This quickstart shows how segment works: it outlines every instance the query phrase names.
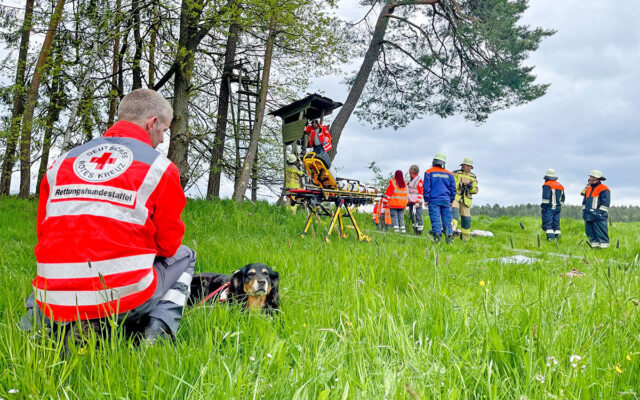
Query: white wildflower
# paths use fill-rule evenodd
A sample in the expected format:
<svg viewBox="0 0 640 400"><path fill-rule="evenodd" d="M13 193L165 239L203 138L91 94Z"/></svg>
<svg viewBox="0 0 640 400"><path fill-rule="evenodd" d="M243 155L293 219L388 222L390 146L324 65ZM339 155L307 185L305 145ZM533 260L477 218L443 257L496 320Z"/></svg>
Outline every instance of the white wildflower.
<svg viewBox="0 0 640 400"><path fill-rule="evenodd" d="M545 381L545 376L541 374L536 374L535 379L541 383L544 383Z"/></svg>
<svg viewBox="0 0 640 400"><path fill-rule="evenodd" d="M581 356L577 355L571 355L569 359L570 362L573 368L577 367L578 363L582 360Z"/></svg>
<svg viewBox="0 0 640 400"><path fill-rule="evenodd" d="M551 367L553 365L557 365L558 363L557 359L553 356L548 356L546 360L547 361L546 363L547 367Z"/></svg>
<svg viewBox="0 0 640 400"><path fill-rule="evenodd" d="M250 355L249 360L253 362L254 360L255 362L255 357L251 356Z"/></svg>
<svg viewBox="0 0 640 400"><path fill-rule="evenodd" d="M19 393L19 390L17 389L12 389L8 390L8 393L11 394L15 394Z"/></svg>
<svg viewBox="0 0 640 400"><path fill-rule="evenodd" d="M272 358L272 355L269 353L268 353L265 355L269 358Z"/></svg>

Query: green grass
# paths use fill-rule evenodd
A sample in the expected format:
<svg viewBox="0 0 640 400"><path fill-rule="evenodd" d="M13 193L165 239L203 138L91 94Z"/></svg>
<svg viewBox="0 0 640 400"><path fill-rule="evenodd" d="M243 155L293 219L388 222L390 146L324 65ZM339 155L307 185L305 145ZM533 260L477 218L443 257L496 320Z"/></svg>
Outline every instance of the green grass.
<svg viewBox="0 0 640 400"><path fill-rule="evenodd" d="M282 314L272 319L220 305L186 311L176 343L137 349L118 336L99 348L61 360L55 344L41 334L27 335L16 328L36 269L34 256L36 203L2 198L0 206L0 398L139 399L157 398L234 399L369 399L397 398L588 399L635 398L640 390L640 308L634 304L640 295L637 255L640 251L640 223L616 223L611 227L612 249L592 250L585 245L582 221L562 220L564 237L560 243L541 242L538 248L539 219L475 217L474 228L494 231L496 238L475 238L468 243L434 245L424 237L376 233L366 215L359 216L362 226L373 238L372 243L356 243L352 229L349 238L323 244L324 227L318 224L305 240L297 236L306 218L263 203L236 205L230 202L190 201L184 214L187 230L184 243L198 251L198 270L229 273L249 262L264 262L280 271ZM518 254L520 248L539 260L531 265L502 264L487 259ZM571 281L559 275L576 267L586 276ZM570 360L574 354L581 357L574 368Z"/></svg>

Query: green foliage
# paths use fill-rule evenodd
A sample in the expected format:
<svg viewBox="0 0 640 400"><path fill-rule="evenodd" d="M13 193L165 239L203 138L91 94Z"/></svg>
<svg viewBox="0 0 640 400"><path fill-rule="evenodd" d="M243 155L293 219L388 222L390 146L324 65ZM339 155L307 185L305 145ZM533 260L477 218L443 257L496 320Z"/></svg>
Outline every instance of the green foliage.
<svg viewBox="0 0 640 400"><path fill-rule="evenodd" d="M499 217L503 216L516 217L528 216L529 217L540 217L541 211L539 204L527 204L508 206L502 206L495 204L492 206L487 204L480 206L474 205L473 210L474 214L480 214L492 217ZM616 222L640 222L640 206L611 206L609 209L609 218ZM582 220L582 207L574 205L563 205L561 212L561 218L569 218Z"/></svg>
<svg viewBox="0 0 640 400"><path fill-rule="evenodd" d="M322 241L326 225L316 225L305 240L297 236L305 220L304 212L292 217L285 209L258 202L257 206L228 202L189 201L184 217L188 229L184 243L198 250L198 270L229 273L246 263L260 261L275 267L281 274L282 313L273 320L219 304L186 311L176 343L136 349L118 335L97 348L61 361L56 344L40 334L25 335L16 326L35 271L35 202L5 198L0 203L0 308L0 398L91 398L290 399L475 398L520 399L524 398L609 399L626 393L633 398L640 386L640 338L636 327L640 324L638 266L640 223L614 223L611 228L612 248L594 251L579 242L584 238L581 221L564 220L562 241L537 245L538 219L476 216L473 228L494 230L496 238L473 238L468 244L434 245L425 237L378 233L372 229L369 215L358 214L359 223L373 238L372 243L356 243L352 230L346 240L333 239L327 246ZM537 259L533 264L504 264L492 259L517 254L510 245ZM587 275L572 280L559 276L575 267ZM17 396L7 393L17 388Z"/></svg>
<svg viewBox="0 0 640 400"><path fill-rule="evenodd" d="M536 50L541 40L553 34L551 30L518 25L520 19L527 6L527 0L491 0L483 1L467 0L463 1L440 1L433 5L426 5L411 1L400 1L390 16L381 53L365 89L357 113L358 117L380 127L384 126L398 128L431 113L445 118L459 112L468 120L483 122L491 112L526 103L545 94L548 84L536 84L531 67L524 64L529 53Z"/></svg>

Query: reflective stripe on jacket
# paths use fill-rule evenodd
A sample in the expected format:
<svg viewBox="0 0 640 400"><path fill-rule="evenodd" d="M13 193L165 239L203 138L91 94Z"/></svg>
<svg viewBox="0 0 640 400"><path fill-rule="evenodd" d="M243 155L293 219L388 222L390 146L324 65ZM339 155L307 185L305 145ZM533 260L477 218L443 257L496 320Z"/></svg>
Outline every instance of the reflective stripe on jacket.
<svg viewBox="0 0 640 400"><path fill-rule="evenodd" d="M389 180L389 185L385 193L386 198L387 197L389 208L398 209L402 209L406 208L408 195L406 184L404 188L399 188L394 179Z"/></svg>
<svg viewBox="0 0 640 400"><path fill-rule="evenodd" d="M185 230L180 215L186 203L177 167L152 147L149 135L137 125L122 120L112 126L102 137L75 148L57 159L42 181L39 201L37 230L38 242L35 253L38 264L36 277L33 282L36 302L48 317L57 321L97 318L128 311L142 304L152 296L156 287L156 273L152 265L156 256L172 257L180 245Z"/></svg>
<svg viewBox="0 0 640 400"><path fill-rule="evenodd" d="M407 184L408 188L408 203L423 203L423 181L418 175L414 178Z"/></svg>
<svg viewBox="0 0 640 400"><path fill-rule="evenodd" d="M455 180L452 173L445 169L438 167L432 167L425 172L424 179L424 198L425 202L434 202L451 203L454 201L456 193L456 187Z"/></svg>
<svg viewBox="0 0 640 400"><path fill-rule="evenodd" d="M588 219L594 216L598 216L607 217L611 199L610 190L607 186L599 182L597 185L588 187L583 193L584 196L582 204L583 214L583 218Z"/></svg>
<svg viewBox="0 0 640 400"><path fill-rule="evenodd" d="M466 172L463 170L457 170L453 172L456 188L456 192L455 201L460 202L469 207L473 206L472 205L472 195L478 193L478 183L477 178L475 174L471 172ZM472 182L472 186L470 189L466 189L463 185L468 184L468 182Z"/></svg>
<svg viewBox="0 0 640 400"><path fill-rule="evenodd" d="M542 187L542 196L541 207L544 208L550 207L552 209L560 208L565 202L565 198L564 187L556 180L547 180Z"/></svg>

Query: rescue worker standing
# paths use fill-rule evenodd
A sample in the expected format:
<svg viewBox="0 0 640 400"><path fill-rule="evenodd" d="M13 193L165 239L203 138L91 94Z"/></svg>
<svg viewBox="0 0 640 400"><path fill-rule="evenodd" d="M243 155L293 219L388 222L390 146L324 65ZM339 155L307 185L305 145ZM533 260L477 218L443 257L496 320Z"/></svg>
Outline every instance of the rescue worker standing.
<svg viewBox="0 0 640 400"><path fill-rule="evenodd" d="M414 232L416 234L421 235L424 228L423 217L423 193L424 189L423 184L423 180L419 175L419 167L415 164L410 166L409 172L410 178L408 185L408 204L410 219L412 223Z"/></svg>
<svg viewBox="0 0 640 400"><path fill-rule="evenodd" d="M445 232L447 243L451 243L453 240L451 205L456 197L456 187L455 180L452 173L445 169L446 157L443 153L438 153L433 157L432 167L425 172L424 179L424 198L425 202L428 206L432 228L431 232L435 241L439 243L443 230Z"/></svg>
<svg viewBox="0 0 640 400"><path fill-rule="evenodd" d="M287 165L285 169L285 189L300 189L302 185L301 179L302 181L303 172L298 168L297 163L297 158L294 154L290 153L287 156ZM297 209L297 204L292 204L290 203L288 207L294 216Z"/></svg>
<svg viewBox="0 0 640 400"><path fill-rule="evenodd" d="M33 325L44 321L46 329L53 329L55 325L67 325L65 341L79 339L79 332L98 329L106 317L117 316L118 322L130 323L144 330L145 340L151 345L159 337L173 337L178 327L189 292L195 264L195 252L181 244L184 232L181 213L186 203L178 169L170 160L155 149L163 140L164 132L169 128L173 113L171 106L161 95L151 89L136 89L122 99L118 109L118 120L103 136L79 146L60 156L49 169L41 184L37 220L37 275L33 282L34 291L27 301L28 312L21 322L21 328L31 330Z"/></svg>
<svg viewBox="0 0 640 400"><path fill-rule="evenodd" d="M405 233L404 215L404 211L407 205L407 198L408 194L402 171L396 170L393 179L390 180L385 195L387 198L393 226L395 232Z"/></svg>
<svg viewBox="0 0 640 400"><path fill-rule="evenodd" d="M319 124L318 120L313 120L310 126L306 126L305 132L309 137L308 147L312 148L317 157L324 163L327 168L330 168L331 162L329 155L327 154L332 148L332 140L331 135L327 127Z"/></svg>
<svg viewBox="0 0 640 400"><path fill-rule="evenodd" d="M389 228L392 223L389 209L388 204L388 200L385 196L381 196L376 202L374 206L372 218L375 225L378 230L385 230Z"/></svg>
<svg viewBox="0 0 640 400"><path fill-rule="evenodd" d="M541 215L542 221L542 229L545 231L547 240L549 241L560 238L561 234L560 223L560 215L562 206L565 201L564 187L557 181L558 177L554 169L548 169L544 177L545 182L542 187Z"/></svg>
<svg viewBox="0 0 640 400"><path fill-rule="evenodd" d="M473 169L473 160L467 156L460 164L462 168L453 172L456 186L456 195L452 205L453 221L460 221L461 240L465 241L469 240L471 231L471 217L472 195L478 193L478 183L476 175L470 171Z"/></svg>
<svg viewBox="0 0 640 400"><path fill-rule="evenodd" d="M583 214L583 218L585 222L585 231L591 247L596 248L607 248L609 245L609 239L607 222L608 220L608 211L611 199L610 189L601 182L606 180L601 171L597 170L592 170L589 175L587 187L580 193L584 196L582 204Z"/></svg>

